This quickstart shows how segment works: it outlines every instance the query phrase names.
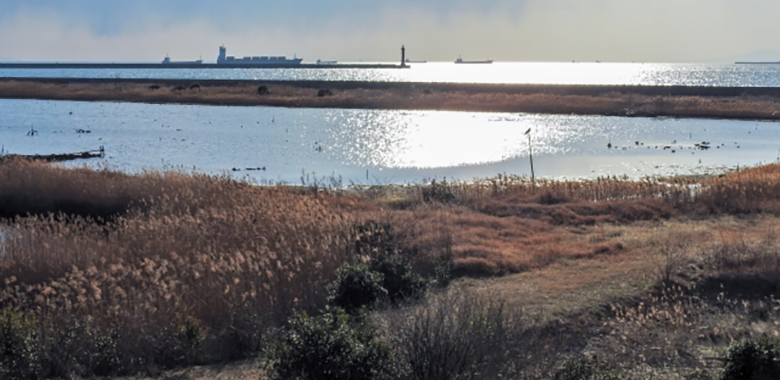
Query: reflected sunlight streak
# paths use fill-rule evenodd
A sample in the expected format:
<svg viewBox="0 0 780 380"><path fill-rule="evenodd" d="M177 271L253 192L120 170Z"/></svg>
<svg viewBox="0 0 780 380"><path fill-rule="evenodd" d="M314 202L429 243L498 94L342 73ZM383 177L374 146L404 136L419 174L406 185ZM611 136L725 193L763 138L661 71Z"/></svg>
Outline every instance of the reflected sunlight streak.
<svg viewBox="0 0 780 380"><path fill-rule="evenodd" d="M393 168L434 168L486 164L528 155L527 139L522 133L529 127L534 127L532 138L534 149L538 154L556 154L564 151L559 144L570 133L562 125L537 123L537 117L486 113L403 111L354 114L346 120L335 143L344 147L348 151L345 163Z"/></svg>

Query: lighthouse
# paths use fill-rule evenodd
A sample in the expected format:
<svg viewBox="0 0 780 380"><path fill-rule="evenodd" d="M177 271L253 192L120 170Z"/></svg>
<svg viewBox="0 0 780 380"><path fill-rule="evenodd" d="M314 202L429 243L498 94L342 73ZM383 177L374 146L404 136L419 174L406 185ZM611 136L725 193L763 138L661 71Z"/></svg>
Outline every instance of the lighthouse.
<svg viewBox="0 0 780 380"><path fill-rule="evenodd" d="M405 66L406 65L405 60L405 49L404 45L402 45L401 50L401 66Z"/></svg>

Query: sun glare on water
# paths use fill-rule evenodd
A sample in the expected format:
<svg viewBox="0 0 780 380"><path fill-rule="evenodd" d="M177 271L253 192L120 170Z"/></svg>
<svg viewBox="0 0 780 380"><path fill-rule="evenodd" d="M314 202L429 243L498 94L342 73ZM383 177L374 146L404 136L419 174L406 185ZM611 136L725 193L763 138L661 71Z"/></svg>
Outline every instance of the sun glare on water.
<svg viewBox="0 0 780 380"><path fill-rule="evenodd" d="M554 128L538 128L535 119L511 114L448 112L400 112L384 112L352 118L345 123L347 128L342 129L342 136L338 137L348 150L346 159L349 163L394 168L432 168L493 163L520 156L528 155L528 138L523 133L529 128L533 128L532 143L537 144L534 149L541 153L552 153L557 150L553 142L559 139L564 132Z"/></svg>

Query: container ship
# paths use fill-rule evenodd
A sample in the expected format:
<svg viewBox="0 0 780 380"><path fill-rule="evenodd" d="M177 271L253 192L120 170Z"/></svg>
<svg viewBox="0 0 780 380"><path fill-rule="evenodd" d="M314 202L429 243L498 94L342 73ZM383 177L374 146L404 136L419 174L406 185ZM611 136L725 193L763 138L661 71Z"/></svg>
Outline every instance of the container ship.
<svg viewBox="0 0 780 380"><path fill-rule="evenodd" d="M245 65L249 66L262 65L300 65L303 59L295 57L290 59L284 56L247 56L239 58L232 56L226 56L226 46L220 46L219 50L219 54L217 58L217 65Z"/></svg>

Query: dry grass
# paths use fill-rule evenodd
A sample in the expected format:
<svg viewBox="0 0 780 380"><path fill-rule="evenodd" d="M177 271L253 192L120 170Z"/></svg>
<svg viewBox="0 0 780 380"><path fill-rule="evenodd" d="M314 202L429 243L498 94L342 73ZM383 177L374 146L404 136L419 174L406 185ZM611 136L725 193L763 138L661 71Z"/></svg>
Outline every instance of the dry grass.
<svg viewBox="0 0 780 380"><path fill-rule="evenodd" d="M609 357L631 377L638 378L647 377L677 379L686 373L698 372L707 373L714 378L719 371L723 356L729 344L745 339L767 335L775 338L780 337L780 329L775 321L780 317L780 308L777 298L780 281L780 246L776 228L778 221L776 216L749 220L723 220L706 226L678 226L672 236L686 235L691 237L684 246L674 243L679 249L677 255L683 259L673 272L673 280L628 303L614 303L610 305L606 332L589 343L584 351Z"/></svg>
<svg viewBox="0 0 780 380"><path fill-rule="evenodd" d="M240 357L258 351L263 331L281 323L293 309L315 309L325 304L326 286L336 268L347 260L351 247L351 219L318 198L293 194L282 188L258 188L228 180L172 173L129 176L90 171L53 168L38 164L12 163L3 166L0 196L7 205L22 199L35 203L38 198L58 198L62 201L49 203L55 212L68 211L56 206L64 202L96 210L112 209L115 204L130 205L113 219L96 224L82 217L62 214L17 217L1 226L0 277L5 280L0 295L0 308L10 307L36 314L43 335L55 340L71 326L81 349L94 344L90 339L112 335L118 337L118 359L123 369L155 371L160 367ZM68 362L67 370L79 368Z"/></svg>
<svg viewBox="0 0 780 380"><path fill-rule="evenodd" d="M639 221L656 222L683 215L699 219L726 214L777 213L780 202L780 165L769 165L763 167L731 173L722 177L699 179L684 178L661 180L627 181L615 178L576 182L537 181L534 185L525 178L501 176L477 183L440 182L405 189L403 194L391 193L377 199L372 191L357 195L385 210L376 219L387 218L389 223L405 231L401 239L405 248L422 255L451 257L455 275L485 276L520 272L544 267L563 258L579 258L608 257L629 253L633 248L603 230L605 225L635 223Z"/></svg>
<svg viewBox="0 0 780 380"><path fill-rule="evenodd" d="M247 81L209 83L205 81L177 82L171 81L145 82L141 81L82 80L44 81L0 80L0 98L143 102L148 103L171 103L251 106L256 105L317 108L358 108L514 112L635 116L657 116L756 119L779 119L780 101L774 96L757 94L749 96L717 92L702 87L694 95L663 90L651 91L643 87L587 86L525 86L521 87L486 85L421 84L414 86L349 83L314 83L298 82L263 84L268 90L268 94L258 95L258 83ZM319 87L329 87L334 95L317 97Z"/></svg>
<svg viewBox="0 0 780 380"><path fill-rule="evenodd" d="M633 248L630 254L584 260L563 259L543 269L490 279L461 279L450 286L478 293L485 297L499 297L510 307L521 308L524 330L518 343L520 354L510 359L513 368L520 369L519 379L550 379L554 369L569 357L578 355L595 356L620 369L625 379L688 379L687 375L698 373L717 379L727 347L733 342L765 335L780 337L777 319L780 315L777 297L780 249L777 216L732 217L722 216L699 221L685 220L634 224L608 227L607 234L619 234L622 243ZM665 251L677 259L668 282L662 282L668 262Z"/></svg>
<svg viewBox="0 0 780 380"><path fill-rule="evenodd" d="M337 267L351 258L355 248L353 225L371 219L390 225L395 242L413 257L416 269L433 274L437 262L447 258L455 275L477 277L519 274L480 282L541 312L538 339L549 339L551 315L580 315L582 326L590 326L591 316L581 320L582 310L640 293L657 279L692 281L706 294L718 283L746 291L729 296L739 303L747 299L742 293L765 294L777 281L780 264L775 214L780 210L780 165L769 165L715 178L629 181L612 178L581 182L528 181L517 177L500 177L476 183L448 183L347 191L256 187L224 178L177 173L147 173L133 176L101 170L69 169L21 160L0 163L0 279L0 309L11 308L33 316L43 340L51 376L96 374L98 369L78 364L107 341L114 342L118 369L156 373L164 367L240 358L260 350L264 332L280 325L294 309L315 310L324 304L326 287ZM622 330L639 316L635 303L618 303L599 312L618 317L613 331L644 335L646 330ZM585 334L564 350L565 339L548 342L556 355L585 348L589 335L567 324L566 331ZM682 296L670 300L648 300L674 317ZM690 314L705 321L718 296ZM613 340L603 340L605 347L622 347Z"/></svg>

